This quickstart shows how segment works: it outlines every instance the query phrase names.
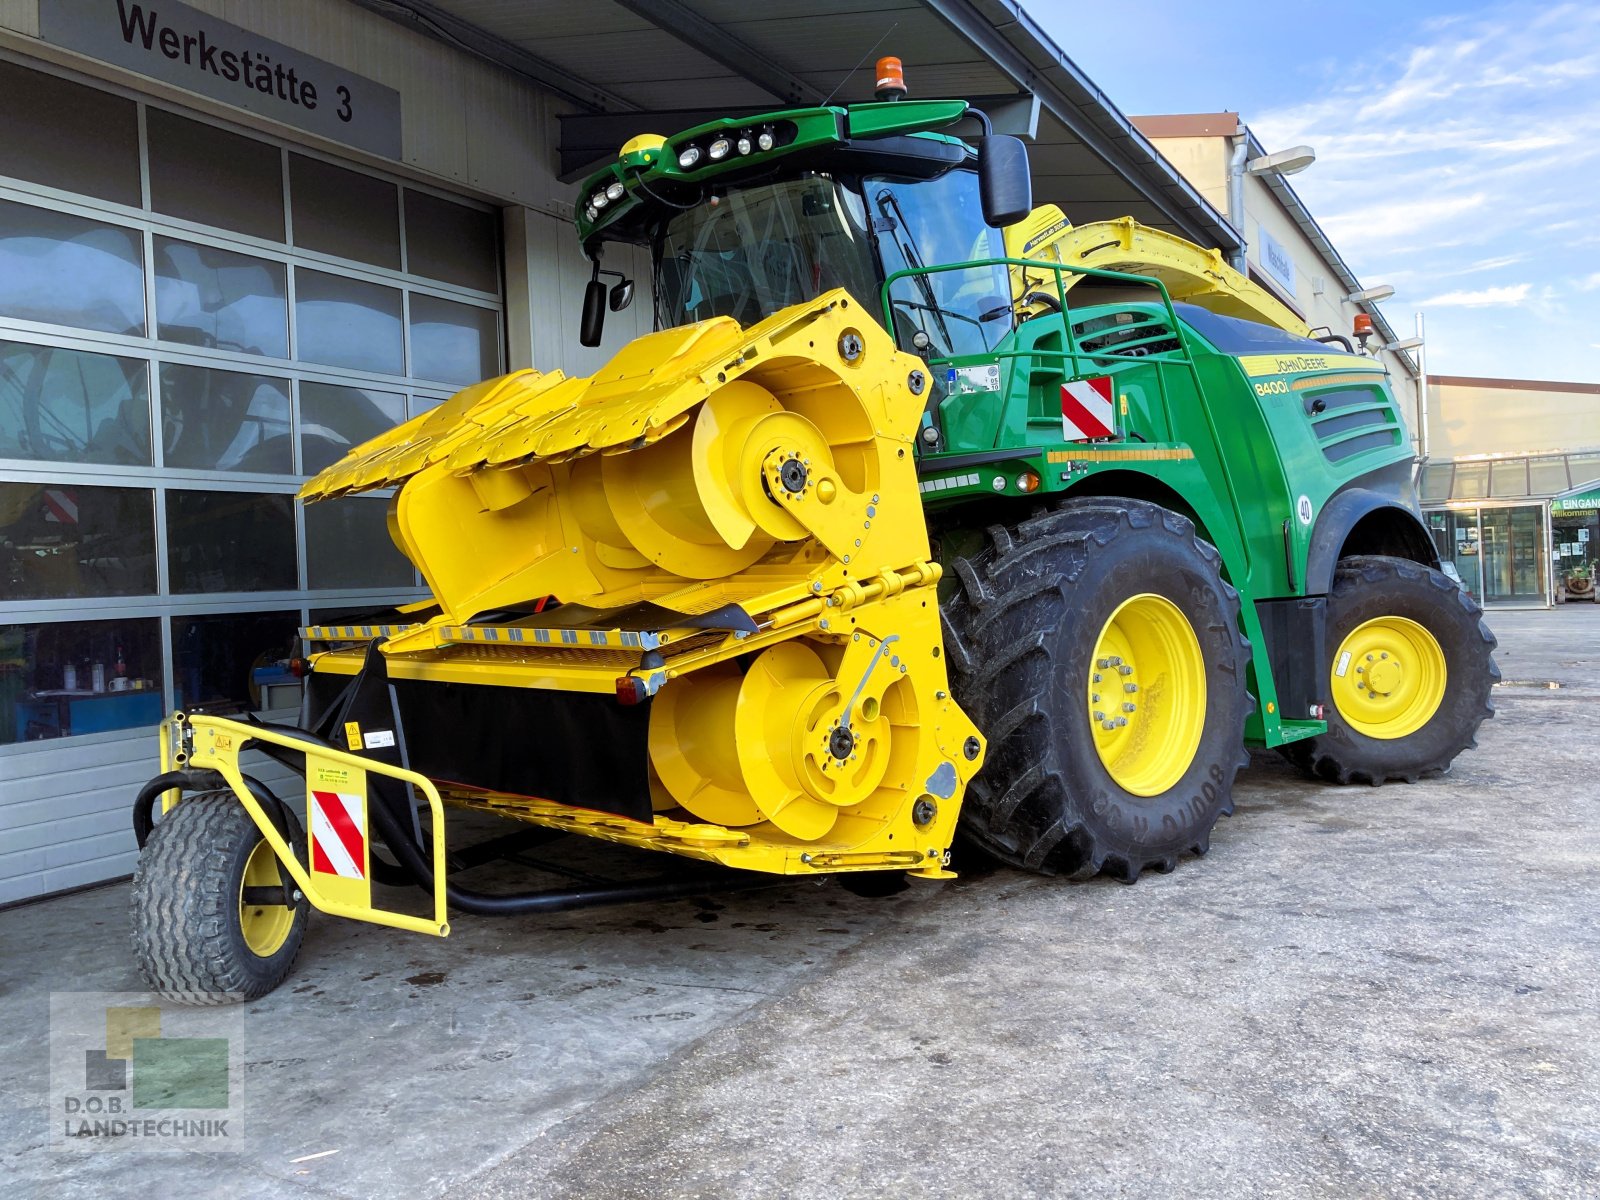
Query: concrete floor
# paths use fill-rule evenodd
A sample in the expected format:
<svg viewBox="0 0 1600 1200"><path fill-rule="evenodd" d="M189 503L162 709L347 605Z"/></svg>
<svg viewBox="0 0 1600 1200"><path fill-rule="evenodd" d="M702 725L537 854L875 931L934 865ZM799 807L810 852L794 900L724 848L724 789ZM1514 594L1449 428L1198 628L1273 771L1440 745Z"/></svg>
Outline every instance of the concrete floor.
<svg viewBox="0 0 1600 1200"><path fill-rule="evenodd" d="M127 946L123 885L0 913L0 1175L8 1197L100 1195L130 1187L171 1197L524 1197L1096 1195L1600 1195L1600 781L1600 605L1571 605L1551 611L1499 614L1500 713L1448 778L1380 789L1332 789L1305 782L1268 754L1238 781L1239 814L1219 826L1210 857L1137 884L1067 884L1004 871L876 903L824 886L509 922L462 918L446 942L328 919L316 921L290 983L246 1010L246 1151L223 1155L55 1152L45 1145L46 1014L50 991L140 988Z"/></svg>

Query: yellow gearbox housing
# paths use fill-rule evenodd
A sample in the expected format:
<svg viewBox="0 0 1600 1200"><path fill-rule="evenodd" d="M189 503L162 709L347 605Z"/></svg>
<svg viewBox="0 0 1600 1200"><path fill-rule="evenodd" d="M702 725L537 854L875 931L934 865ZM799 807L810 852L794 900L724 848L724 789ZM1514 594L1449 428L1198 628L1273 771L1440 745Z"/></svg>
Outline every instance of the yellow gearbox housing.
<svg viewBox="0 0 1600 1200"><path fill-rule="evenodd" d="M964 788L982 762L983 739L949 694L935 589L941 571L931 558L911 448L929 390L923 362L898 352L884 330L840 289L744 328L728 317L658 332L633 341L590 378L525 370L480 384L359 448L304 485L306 501L397 486L390 510L390 535L427 581L439 610L423 622L390 627L311 627L310 641L339 647L313 657L315 671L355 674L376 639L391 679L649 698L648 747L654 821L627 821L538 797L479 791L446 794L447 800L599 836L755 869L795 873L893 868L942 875ZM531 738L529 754L575 752Z"/></svg>

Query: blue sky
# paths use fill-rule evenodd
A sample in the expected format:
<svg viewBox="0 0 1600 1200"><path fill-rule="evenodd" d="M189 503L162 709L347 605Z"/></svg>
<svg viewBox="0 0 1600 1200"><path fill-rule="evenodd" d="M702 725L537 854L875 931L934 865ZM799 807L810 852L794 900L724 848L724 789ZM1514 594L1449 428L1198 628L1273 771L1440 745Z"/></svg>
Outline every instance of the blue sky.
<svg viewBox="0 0 1600 1200"><path fill-rule="evenodd" d="M1381 307L1401 337L1410 336L1416 310L1426 312L1429 373L1600 382L1600 3L1442 3L1435 0L1348 0L1317 8L1243 0L1144 0L1134 6L1067 0L1023 0L1027 10L1125 114L1239 111L1269 151L1307 142L1319 153L1316 165L1289 180L1364 284L1392 283L1398 294Z"/></svg>

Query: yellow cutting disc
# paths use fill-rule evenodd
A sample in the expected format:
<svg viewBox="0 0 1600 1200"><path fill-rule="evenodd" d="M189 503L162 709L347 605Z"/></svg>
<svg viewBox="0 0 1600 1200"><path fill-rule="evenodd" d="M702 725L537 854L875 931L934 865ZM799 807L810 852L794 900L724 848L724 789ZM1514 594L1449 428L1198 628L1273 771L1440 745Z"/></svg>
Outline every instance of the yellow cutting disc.
<svg viewBox="0 0 1600 1200"><path fill-rule="evenodd" d="M771 646L754 661L741 686L735 721L740 766L746 788L765 817L786 834L806 840L820 839L832 829L841 809L865 801L882 783L889 760L889 725L878 710L881 687L865 690L847 727L842 729L845 707L858 680L838 681L818 653L798 641Z"/></svg>
<svg viewBox="0 0 1600 1200"><path fill-rule="evenodd" d="M674 800L700 820L731 826L757 824L763 817L743 784L735 740L735 711L743 679L734 664L719 664L669 682L652 701L648 741L650 758L657 775Z"/></svg>

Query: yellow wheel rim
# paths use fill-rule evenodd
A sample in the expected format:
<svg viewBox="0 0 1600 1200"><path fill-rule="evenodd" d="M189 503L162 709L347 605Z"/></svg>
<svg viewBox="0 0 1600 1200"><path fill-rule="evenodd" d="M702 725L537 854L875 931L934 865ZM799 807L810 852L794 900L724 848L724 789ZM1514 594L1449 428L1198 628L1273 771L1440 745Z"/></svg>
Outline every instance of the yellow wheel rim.
<svg viewBox="0 0 1600 1200"><path fill-rule="evenodd" d="M240 883L239 911L241 929L247 946L259 957L270 957L283 946L293 926L294 910L284 905L264 905L246 904L244 897L245 888L280 887L282 883L275 855L264 839L257 843L246 864Z"/></svg>
<svg viewBox="0 0 1600 1200"><path fill-rule="evenodd" d="M1354 731L1376 739L1391 740L1405 737L1422 728L1434 716L1444 698L1447 676L1445 657L1436 639L1424 626L1405 618L1387 615L1360 624L1345 637L1334 654L1330 682L1331 694L1341 717Z"/></svg>
<svg viewBox="0 0 1600 1200"><path fill-rule="evenodd" d="M1095 747L1103 766L1117 785L1133 795L1152 797L1167 791L1185 775L1198 750L1204 726L1207 699L1205 667L1197 635L1180 609L1164 596L1142 593L1123 602L1110 616L1097 639L1088 679L1089 714Z"/></svg>

